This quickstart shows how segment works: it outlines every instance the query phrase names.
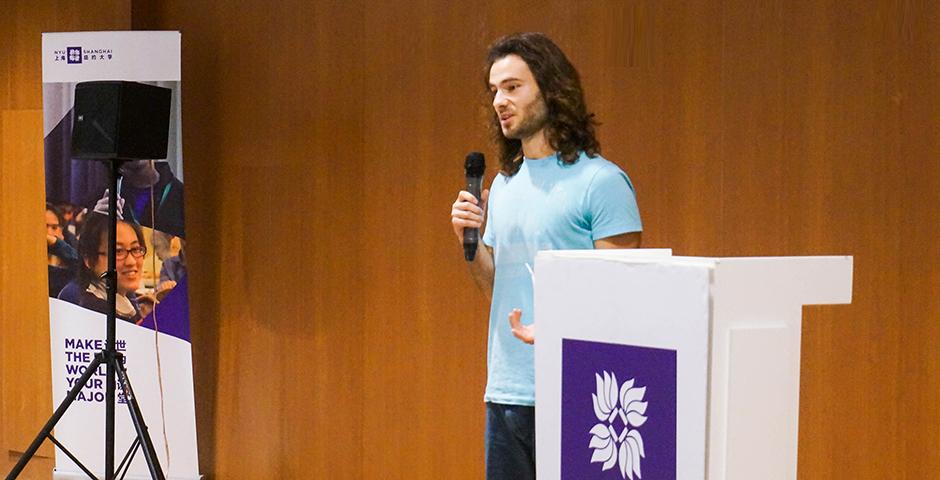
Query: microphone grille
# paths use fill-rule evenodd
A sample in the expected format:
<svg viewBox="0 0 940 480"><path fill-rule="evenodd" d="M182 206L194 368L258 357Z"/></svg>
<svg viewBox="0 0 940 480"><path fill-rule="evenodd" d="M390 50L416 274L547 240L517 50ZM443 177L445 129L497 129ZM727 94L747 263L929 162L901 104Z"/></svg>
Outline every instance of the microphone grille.
<svg viewBox="0 0 940 480"><path fill-rule="evenodd" d="M479 152L471 152L466 156L465 165L466 174L469 176L483 176L485 169L485 158L483 154Z"/></svg>

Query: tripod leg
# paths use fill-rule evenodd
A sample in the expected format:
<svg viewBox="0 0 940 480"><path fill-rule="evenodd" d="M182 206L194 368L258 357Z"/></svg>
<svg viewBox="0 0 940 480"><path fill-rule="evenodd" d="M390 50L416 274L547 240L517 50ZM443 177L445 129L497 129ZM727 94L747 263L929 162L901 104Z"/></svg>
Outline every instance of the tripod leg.
<svg viewBox="0 0 940 480"><path fill-rule="evenodd" d="M110 358L108 362L113 362L113 367L124 393L127 404L142 450L153 480L165 480L165 477L156 455L155 450L142 414L131 386L125 369L122 360L122 355L117 355Z"/></svg>
<svg viewBox="0 0 940 480"><path fill-rule="evenodd" d="M103 361L104 354L99 352L88 366L83 374L68 393L66 397L58 407L13 468L7 477L7 480L11 480L16 479L34 455L43 442L49 435L55 426L70 406Z"/></svg>

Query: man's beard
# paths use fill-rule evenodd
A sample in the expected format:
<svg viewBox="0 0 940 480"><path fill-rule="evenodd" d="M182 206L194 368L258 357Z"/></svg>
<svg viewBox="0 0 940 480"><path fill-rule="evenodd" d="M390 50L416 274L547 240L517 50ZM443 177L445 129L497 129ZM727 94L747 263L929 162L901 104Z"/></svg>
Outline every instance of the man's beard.
<svg viewBox="0 0 940 480"><path fill-rule="evenodd" d="M537 99L523 110L524 116L524 120L513 130L503 133L508 138L522 140L532 136L544 128L548 122L548 113L546 105L540 94Z"/></svg>

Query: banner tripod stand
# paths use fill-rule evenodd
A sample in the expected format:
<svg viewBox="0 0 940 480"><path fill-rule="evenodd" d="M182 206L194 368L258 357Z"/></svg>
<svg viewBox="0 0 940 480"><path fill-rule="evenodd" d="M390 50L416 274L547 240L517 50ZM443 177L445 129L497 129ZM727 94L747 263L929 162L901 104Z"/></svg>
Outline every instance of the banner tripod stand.
<svg viewBox="0 0 940 480"><path fill-rule="evenodd" d="M47 438L93 480L99 479L87 468L52 435L52 430L102 364L106 365L105 422L105 480L116 480L118 474L124 478L137 451L142 449L152 480L166 480L159 463L141 411L124 366L124 355L116 350L116 306L117 284L116 259L117 202L119 170L124 161L119 159L106 159L110 166L109 212L108 271L102 276L105 281L109 308L107 316L107 335L105 348L99 351L78 380L7 476L7 480L16 479L32 458L40 446ZM116 470L114 466L115 428L115 411L116 379L120 382L137 435Z"/></svg>

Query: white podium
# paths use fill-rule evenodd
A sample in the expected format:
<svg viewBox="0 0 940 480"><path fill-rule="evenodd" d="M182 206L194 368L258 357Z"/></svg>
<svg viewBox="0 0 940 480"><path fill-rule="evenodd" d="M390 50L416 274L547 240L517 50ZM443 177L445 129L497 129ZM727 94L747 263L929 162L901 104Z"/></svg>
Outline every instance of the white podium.
<svg viewBox="0 0 940 480"><path fill-rule="evenodd" d="M797 473L797 453L802 305L851 303L853 262L851 256L720 258L673 257L669 250L540 251L536 260L534 290L537 339L535 351L537 476L541 479L567 479L794 480Z"/></svg>

